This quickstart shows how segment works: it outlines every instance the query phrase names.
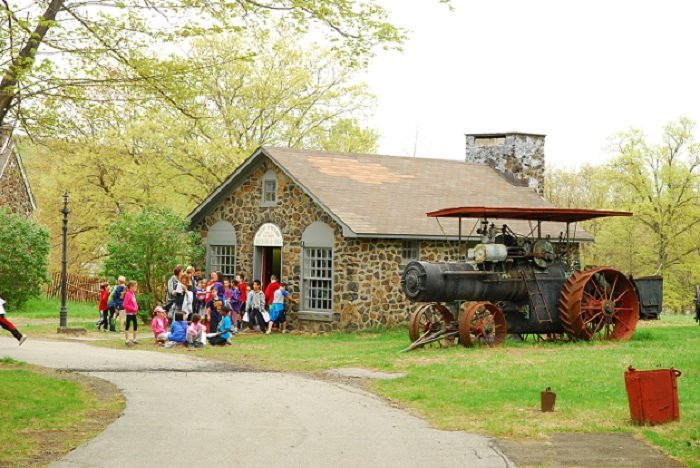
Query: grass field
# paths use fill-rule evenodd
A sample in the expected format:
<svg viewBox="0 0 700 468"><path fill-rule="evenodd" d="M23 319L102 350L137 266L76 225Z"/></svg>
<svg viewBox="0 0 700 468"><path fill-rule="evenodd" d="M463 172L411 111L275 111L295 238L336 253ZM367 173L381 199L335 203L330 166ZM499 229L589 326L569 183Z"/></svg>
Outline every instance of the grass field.
<svg viewBox="0 0 700 468"><path fill-rule="evenodd" d="M0 466L45 465L92 437L115 419L123 407L123 399L105 390L98 392L85 382L87 378L81 377L71 378L65 374L59 378L55 372L18 362L8 358L0 358L0 405L2 412L0 419Z"/></svg>
<svg viewBox="0 0 700 468"><path fill-rule="evenodd" d="M43 296L30 299L18 310L9 310L8 313L12 316L21 317L29 319L49 319L54 318L58 321L61 304L60 299L50 299ZM69 318L82 319L92 319L96 321L98 317L98 306L97 302L91 302L85 303L67 301L67 308L69 314Z"/></svg>
<svg viewBox="0 0 700 468"><path fill-rule="evenodd" d="M472 431L509 438L541 438L555 432L587 431L615 431L632 432L693 466L700 466L700 330L689 317L664 317L660 322L641 323L632 341L615 343L507 343L504 347L468 349L457 346L447 349L430 349L398 354L409 343L405 329L354 333L332 333L319 336L241 334L230 348L206 348L195 355L267 369L305 371L317 371L340 367L360 367L392 372L407 372L405 377L394 380L371 382L372 389L381 395L410 407L440 428ZM681 421L653 427L638 427L631 424L624 382L624 372L630 364L640 369L675 367L684 373L678 381ZM540 413L539 408L539 393L549 386L558 394L555 413ZM102 344L106 346L124 346L113 340ZM170 349L162 352L187 352Z"/></svg>

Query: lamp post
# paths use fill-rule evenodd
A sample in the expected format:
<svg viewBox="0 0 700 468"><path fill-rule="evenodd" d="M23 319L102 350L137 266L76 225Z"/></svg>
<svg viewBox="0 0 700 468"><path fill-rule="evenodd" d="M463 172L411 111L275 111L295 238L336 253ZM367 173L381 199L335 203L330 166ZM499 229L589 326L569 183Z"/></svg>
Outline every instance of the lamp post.
<svg viewBox="0 0 700 468"><path fill-rule="evenodd" d="M67 310L66 306L67 292L67 243L68 221L68 215L71 211L68 207L68 194L66 191L63 196L64 204L63 209L59 211L63 214L63 242L62 263L61 286L61 299L60 320L59 327L65 329L67 326Z"/></svg>

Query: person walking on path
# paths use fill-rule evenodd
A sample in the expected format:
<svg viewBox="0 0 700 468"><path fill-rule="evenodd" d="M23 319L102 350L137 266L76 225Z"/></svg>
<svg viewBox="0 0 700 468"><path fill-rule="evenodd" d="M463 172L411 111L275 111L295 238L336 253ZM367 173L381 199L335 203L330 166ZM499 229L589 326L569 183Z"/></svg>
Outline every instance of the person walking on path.
<svg viewBox="0 0 700 468"><path fill-rule="evenodd" d="M266 321L264 316L268 315L266 309L266 303L264 294L261 290L261 282L258 280L254 280L252 290L248 292L246 303L246 314L248 318L249 327L253 330L257 329L262 332L265 332L267 319Z"/></svg>
<svg viewBox="0 0 700 468"><path fill-rule="evenodd" d="M137 282L132 280L128 284L123 303L126 314L126 325L124 329L125 343L128 347L138 343L136 336L138 325L137 317L138 307L135 295L138 288ZM131 324L133 327L132 336L132 340L127 339Z"/></svg>
<svg viewBox="0 0 700 468"><path fill-rule="evenodd" d="M0 296L0 327L8 331L12 334L14 338L18 340L20 346L27 340L27 336L21 333L10 321L5 318L5 310L4 305L6 302Z"/></svg>
<svg viewBox="0 0 700 468"><path fill-rule="evenodd" d="M104 331L108 331L109 327L109 315L108 311L109 293L109 285L106 281L100 283L100 299L98 307L99 313L100 315L99 320L97 323L97 330L99 331L103 326Z"/></svg>
<svg viewBox="0 0 700 468"><path fill-rule="evenodd" d="M286 283L281 282L278 289L274 293L273 301L270 307L270 320L268 323L267 335L271 333L273 324L276 324L282 333L287 333L286 325L285 300L286 299L294 303L298 304L298 301L292 298L286 290Z"/></svg>

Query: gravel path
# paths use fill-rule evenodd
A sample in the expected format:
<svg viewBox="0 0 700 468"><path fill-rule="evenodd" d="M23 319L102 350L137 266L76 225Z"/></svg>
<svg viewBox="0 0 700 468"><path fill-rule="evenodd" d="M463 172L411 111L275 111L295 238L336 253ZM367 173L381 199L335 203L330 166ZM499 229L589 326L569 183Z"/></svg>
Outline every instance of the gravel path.
<svg viewBox="0 0 700 468"><path fill-rule="evenodd" d="M449 466L490 467L513 466L492 439L461 432L440 431L430 428L426 422L388 405L377 397L353 387L280 373L244 372L227 365L188 356L133 350L112 350L72 342L31 340L19 348L13 339L2 337L0 341L0 355L52 368L80 371L115 383L127 397L124 414L98 436L53 465L58 467L213 466L299 466L366 467L370 466L433 467Z"/></svg>

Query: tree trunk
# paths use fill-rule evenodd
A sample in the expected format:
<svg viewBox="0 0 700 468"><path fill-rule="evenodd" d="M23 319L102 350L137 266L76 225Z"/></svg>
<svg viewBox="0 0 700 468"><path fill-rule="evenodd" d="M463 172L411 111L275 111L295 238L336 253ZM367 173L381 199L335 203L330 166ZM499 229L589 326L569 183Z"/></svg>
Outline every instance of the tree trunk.
<svg viewBox="0 0 700 468"><path fill-rule="evenodd" d="M29 69L33 66L37 51L45 36L55 19L57 14L63 7L65 0L51 0L46 10L38 22L34 30L18 54L12 61L3 74L0 84L0 125L2 125L17 96L16 91L12 89L18 84L18 76L24 71Z"/></svg>

